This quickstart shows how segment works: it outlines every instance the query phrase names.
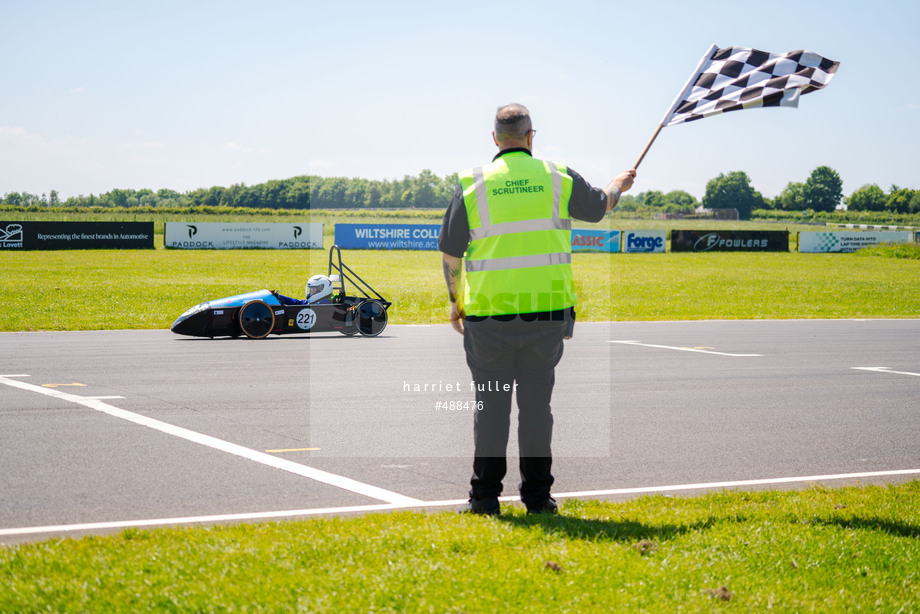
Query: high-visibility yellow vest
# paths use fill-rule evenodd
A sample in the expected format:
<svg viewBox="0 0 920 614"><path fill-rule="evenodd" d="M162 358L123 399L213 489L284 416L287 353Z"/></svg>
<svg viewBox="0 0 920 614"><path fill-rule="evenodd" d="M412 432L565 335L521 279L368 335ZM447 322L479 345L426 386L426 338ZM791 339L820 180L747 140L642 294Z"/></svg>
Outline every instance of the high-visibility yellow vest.
<svg viewBox="0 0 920 614"><path fill-rule="evenodd" d="M568 208L573 182L563 165L536 159L524 152L508 152L488 165L459 174L470 230L470 241L465 256L465 280L462 298L465 314L477 316L519 314L560 310L576 305L571 259L571 221Z"/></svg>

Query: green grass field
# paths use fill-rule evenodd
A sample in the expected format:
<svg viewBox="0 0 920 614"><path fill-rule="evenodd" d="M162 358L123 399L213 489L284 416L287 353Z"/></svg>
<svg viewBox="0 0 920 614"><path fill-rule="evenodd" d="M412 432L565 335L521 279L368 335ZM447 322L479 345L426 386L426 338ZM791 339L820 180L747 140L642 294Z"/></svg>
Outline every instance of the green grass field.
<svg viewBox="0 0 920 614"><path fill-rule="evenodd" d="M520 507L507 506L501 519L451 514L405 512L291 522L184 529L128 530L113 536L49 541L0 549L0 612L466 612L799 612L916 612L920 603L920 481L893 486L768 492L721 492L693 498L646 497L622 503L567 500L557 517L527 517Z"/></svg>
<svg viewBox="0 0 920 614"><path fill-rule="evenodd" d="M574 261L581 321L720 319L868 318L920 317L920 260L847 254L805 254L793 253L755 253L575 254ZM167 328L180 313L202 301L265 288L301 297L307 277L326 272L328 253L317 250L282 251L266 250L194 251L156 249L123 251L0 252L0 302L5 306L0 331ZM390 323L445 323L448 301L438 252L352 250L344 252L342 260L391 302Z"/></svg>

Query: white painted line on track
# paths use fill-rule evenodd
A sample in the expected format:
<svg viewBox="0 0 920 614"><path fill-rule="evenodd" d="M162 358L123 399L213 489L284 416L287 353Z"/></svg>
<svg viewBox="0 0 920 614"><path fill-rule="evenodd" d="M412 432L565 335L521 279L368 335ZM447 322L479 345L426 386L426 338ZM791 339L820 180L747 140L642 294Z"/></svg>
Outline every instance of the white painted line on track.
<svg viewBox="0 0 920 614"><path fill-rule="evenodd" d="M920 377L920 373L907 372L901 371L896 371L891 369L887 367L853 367L852 369L856 370L860 370L874 372L895 374L913 376Z"/></svg>
<svg viewBox="0 0 920 614"><path fill-rule="evenodd" d="M250 520L269 520L305 516L342 513L347 512L365 512L395 510L406 506L391 504L376 504L372 505L321 508L272 512L262 512L184 517L73 524L7 529L0 529L0 538L49 533L62 533L103 531L133 528L227 522L238 522Z"/></svg>
<svg viewBox="0 0 920 614"><path fill-rule="evenodd" d="M728 353L702 349L698 348L693 348L672 346L642 343L638 341L628 340L611 340L610 343L615 343L627 345L631 345L654 348L674 350L717 355L735 357L759 357L763 356L762 354L744 353L745 354L735 353Z"/></svg>
<svg viewBox="0 0 920 614"><path fill-rule="evenodd" d="M375 499L398 505L419 505L421 501L384 489L297 463L261 452L125 410L113 406L91 397L83 397L54 389L45 388L12 379L8 376L0 376L0 383L9 386L75 403L106 414L177 437L269 466Z"/></svg>
<svg viewBox="0 0 920 614"><path fill-rule="evenodd" d="M651 494L665 492L674 492L692 490L703 490L737 488L741 487L779 485L783 484L815 482L849 479L855 480L876 477L890 477L906 475L920 475L920 469L909 469L905 470L897 470L806 476L746 480L690 484L667 486L629 488L605 490L583 491L567 493L553 494L555 498L574 497L587 497L641 494Z"/></svg>
<svg viewBox="0 0 920 614"><path fill-rule="evenodd" d="M466 503L466 499L437 501L417 501L413 503L400 503L303 509L293 510L185 517L104 522L0 529L0 538L9 537L61 533L104 531L131 528L264 520L275 520L288 518L353 513L388 511L406 509L421 509L458 506ZM853 480L876 477L889 477L909 475L920 475L920 469L910 469L837 474L703 483L558 493L552 494L556 499L567 498L650 494L696 490L728 489L749 486L764 486L795 483L819 482L848 479ZM519 501L520 497L511 496L499 498L505 502Z"/></svg>

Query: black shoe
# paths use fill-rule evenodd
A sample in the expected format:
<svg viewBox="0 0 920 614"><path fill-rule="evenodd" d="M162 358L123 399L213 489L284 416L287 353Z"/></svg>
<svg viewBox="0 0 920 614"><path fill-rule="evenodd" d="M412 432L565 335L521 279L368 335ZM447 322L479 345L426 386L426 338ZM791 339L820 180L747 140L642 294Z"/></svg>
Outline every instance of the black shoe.
<svg viewBox="0 0 920 614"><path fill-rule="evenodd" d="M480 499L472 498L460 509L460 513L468 513L480 515L497 516L501 514L499 502L497 498L488 498Z"/></svg>
<svg viewBox="0 0 920 614"><path fill-rule="evenodd" d="M549 496L541 505L533 506L528 506L527 511L527 515L540 514L558 514L558 505L553 497Z"/></svg>

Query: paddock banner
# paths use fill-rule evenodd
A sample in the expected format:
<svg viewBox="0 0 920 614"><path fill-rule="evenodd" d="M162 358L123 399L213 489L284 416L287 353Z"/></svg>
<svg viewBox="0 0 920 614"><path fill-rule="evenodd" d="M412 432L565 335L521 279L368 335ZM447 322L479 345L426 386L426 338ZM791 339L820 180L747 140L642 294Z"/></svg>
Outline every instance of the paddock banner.
<svg viewBox="0 0 920 614"><path fill-rule="evenodd" d="M437 242L440 230L440 224L423 225L403 224L347 224L335 223L335 244L344 249L384 249L407 250L437 250Z"/></svg>
<svg viewBox="0 0 920 614"><path fill-rule="evenodd" d="M571 229L571 247L573 252L589 251L606 252L611 252L615 253L620 251L620 244L621 230L607 230Z"/></svg>
<svg viewBox="0 0 920 614"><path fill-rule="evenodd" d="M789 231L727 231L699 230L671 230L671 252L735 251L755 251L764 252L789 251Z"/></svg>
<svg viewBox="0 0 920 614"><path fill-rule="evenodd" d="M854 252L862 248L882 243L911 243L913 239L913 231L863 231L841 232L822 232L804 231L799 233L799 252L806 253L845 253Z"/></svg>
<svg viewBox="0 0 920 614"><path fill-rule="evenodd" d="M666 249L667 230L630 230L624 232L622 251L625 253L664 253Z"/></svg>
<svg viewBox="0 0 920 614"><path fill-rule="evenodd" d="M54 222L32 221L16 222L0 221L0 250L59 250L82 249L154 249L154 222Z"/></svg>
<svg viewBox="0 0 920 614"><path fill-rule="evenodd" d="M229 223L165 222L164 247L176 249L323 249L323 223Z"/></svg>

